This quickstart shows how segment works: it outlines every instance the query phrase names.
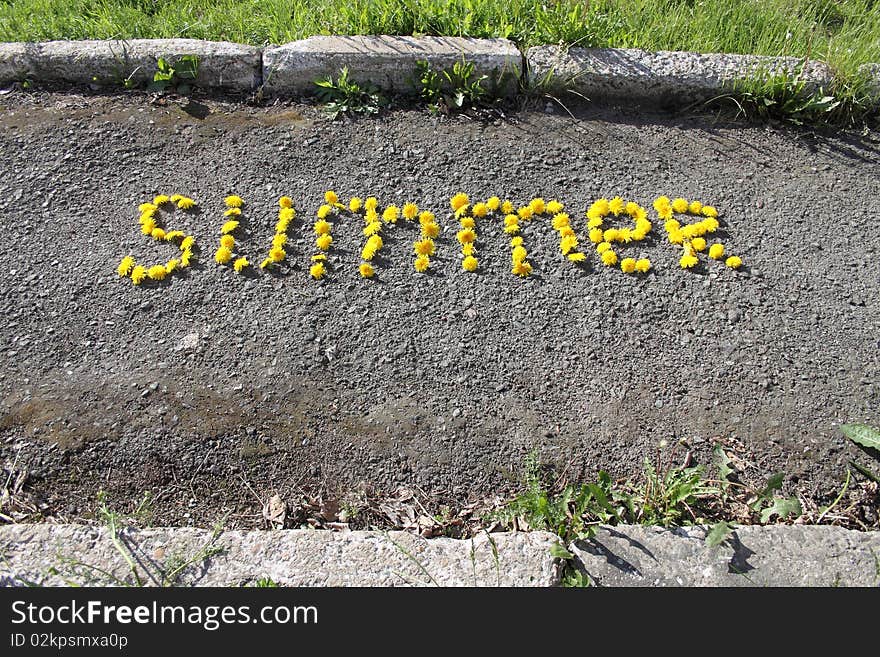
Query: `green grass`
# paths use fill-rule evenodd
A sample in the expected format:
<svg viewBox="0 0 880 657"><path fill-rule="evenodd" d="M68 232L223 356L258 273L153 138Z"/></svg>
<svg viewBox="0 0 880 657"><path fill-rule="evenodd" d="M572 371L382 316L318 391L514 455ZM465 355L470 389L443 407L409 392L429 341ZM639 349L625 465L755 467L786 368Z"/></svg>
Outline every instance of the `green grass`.
<svg viewBox="0 0 880 657"><path fill-rule="evenodd" d="M281 43L317 34L427 34L509 38L524 46L562 42L581 45L805 56L823 59L844 73L852 73L861 62L880 61L880 2L873 0L512 0L502 3L492 0L249 0L0 0L0 41L31 41L55 39L184 37L227 40L254 44Z"/></svg>

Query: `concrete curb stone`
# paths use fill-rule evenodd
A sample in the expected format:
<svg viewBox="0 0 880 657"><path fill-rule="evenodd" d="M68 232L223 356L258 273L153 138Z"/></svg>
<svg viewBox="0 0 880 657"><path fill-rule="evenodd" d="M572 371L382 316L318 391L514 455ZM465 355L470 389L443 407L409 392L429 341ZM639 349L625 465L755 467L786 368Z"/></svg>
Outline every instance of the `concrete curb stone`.
<svg viewBox="0 0 880 657"><path fill-rule="evenodd" d="M183 55L195 55L200 59L196 84L202 88L238 92L251 92L261 84L261 49L240 44L189 39L136 39L132 40L66 41L54 41L39 43L0 43L0 82L9 82L26 78L36 81L56 81L77 84L97 83L122 87L127 77L138 84L150 81L157 68L157 60L160 56L173 62Z"/></svg>
<svg viewBox="0 0 880 657"><path fill-rule="evenodd" d="M830 69L823 62L813 61L805 62L799 58L725 54L709 54L664 51L652 52L634 49L613 49L565 48L558 46L537 46L529 49L526 54L529 86L568 87L592 99L605 98L685 103L703 101L732 90L735 82L757 74L778 74L797 75L809 91L828 87L833 79Z"/></svg>
<svg viewBox="0 0 880 657"><path fill-rule="evenodd" d="M487 75L491 83L497 84L501 95L510 96L516 94L522 73L522 55L513 43L505 39L480 39L456 37L353 36L318 36L274 47L266 47L263 52L263 69L264 91L273 96L313 94L316 89L314 81L328 75L336 76L342 67L348 67L351 79L360 83L369 82L386 91L397 92L411 92L417 88L416 61L423 60L429 62L436 70L451 69L454 64L463 58L474 64L474 75Z"/></svg>
<svg viewBox="0 0 880 657"><path fill-rule="evenodd" d="M865 76L869 82L869 95L875 104L880 104L880 63L869 63L862 65L859 69L859 74Z"/></svg>
<svg viewBox="0 0 880 657"><path fill-rule="evenodd" d="M707 547L704 540L710 528L697 526L673 529L639 526L602 527L594 538L573 543L570 547L581 567L596 585L619 587L724 587L741 586L778 587L880 586L880 532L860 532L832 526L777 526L741 526L723 543L714 547Z"/></svg>
<svg viewBox="0 0 880 657"><path fill-rule="evenodd" d="M490 534L482 534L471 541L446 538L424 539L407 532L281 530L273 531L224 531L214 542L225 551L187 570L180 584L198 586L240 586L266 577L283 586L554 586L560 582L559 560L550 556L550 546L559 541L554 535L543 532ZM125 579L129 571L120 553L113 546L107 528L81 525L30 524L0 526L0 586L20 586L30 582L45 586L62 586L71 581L90 586L113 584L113 580L101 575L96 569L71 564L71 560L81 561ZM157 584L163 565L181 557L191 558L210 542L211 531L191 528L155 528L125 531L122 538L136 556L142 573L153 573L150 584Z"/></svg>

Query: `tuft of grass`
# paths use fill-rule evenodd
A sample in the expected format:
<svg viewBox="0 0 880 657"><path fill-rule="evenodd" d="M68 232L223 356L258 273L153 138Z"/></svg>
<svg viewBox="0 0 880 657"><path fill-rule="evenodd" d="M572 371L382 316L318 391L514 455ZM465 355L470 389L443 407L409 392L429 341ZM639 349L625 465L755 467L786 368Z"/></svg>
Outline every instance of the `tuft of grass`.
<svg viewBox="0 0 880 657"><path fill-rule="evenodd" d="M367 114L366 115L378 114L381 107L387 105L387 101L379 92L378 88L373 85L365 83L359 83L350 79L348 69L343 67L334 81L332 76L314 81L318 88L318 97L324 104L324 110L333 121L341 115Z"/></svg>

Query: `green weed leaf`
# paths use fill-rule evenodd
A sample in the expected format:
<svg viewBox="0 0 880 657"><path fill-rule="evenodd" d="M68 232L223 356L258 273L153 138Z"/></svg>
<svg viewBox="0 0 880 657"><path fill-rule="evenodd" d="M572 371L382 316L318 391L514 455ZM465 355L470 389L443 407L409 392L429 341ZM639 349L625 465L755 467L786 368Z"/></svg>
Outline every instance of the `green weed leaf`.
<svg viewBox="0 0 880 657"><path fill-rule="evenodd" d="M714 547L724 542L733 531L733 528L725 521L720 521L713 526L705 538L705 544L710 547Z"/></svg>
<svg viewBox="0 0 880 657"><path fill-rule="evenodd" d="M861 424L847 424L841 426L841 430L849 439L858 444L872 449L880 451L880 430Z"/></svg>
<svg viewBox="0 0 880 657"><path fill-rule="evenodd" d="M760 518L761 524L766 524L773 515L778 515L781 520L792 514L801 515L802 509L800 502L795 497L787 498L775 497L772 504L766 508L761 513Z"/></svg>
<svg viewBox="0 0 880 657"><path fill-rule="evenodd" d="M575 556L563 546L559 543L554 543L550 548L550 553L553 557L567 560L571 559Z"/></svg>

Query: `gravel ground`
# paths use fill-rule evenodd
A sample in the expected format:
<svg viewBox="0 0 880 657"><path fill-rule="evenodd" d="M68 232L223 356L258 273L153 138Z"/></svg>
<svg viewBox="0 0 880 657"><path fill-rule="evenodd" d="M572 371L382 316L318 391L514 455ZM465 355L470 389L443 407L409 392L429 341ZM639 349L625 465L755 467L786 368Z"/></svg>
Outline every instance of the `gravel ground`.
<svg viewBox="0 0 880 657"><path fill-rule="evenodd" d="M46 504L44 513L70 519L89 516L99 488L130 504L153 490L159 524L207 524L226 511L239 526L259 521L259 499L317 490L343 499L357 491L416 488L433 500L456 505L517 489L525 456L533 449L572 479L592 478L600 468L620 477L636 475L662 439L687 441L675 457L709 465L719 440L737 457L745 480L756 482L783 470L787 489L818 501L839 490L848 459L866 458L844 440L837 427L852 420L880 424L879 233L875 230L880 163L876 135L857 141L693 118L627 113L617 109L573 108L579 120L538 107L500 119L436 118L419 111L398 111L370 120L327 122L308 104L259 108L205 101L205 106L153 105L146 98L14 93L0 98L0 205L3 325L0 329L0 457L6 466L28 471L28 487ZM536 273L526 280L510 275L508 241L494 220L479 224L482 269L474 275L461 270L448 198L459 189L483 200L494 193L522 205L535 195L562 200L583 234L583 212L593 199L618 194L647 206L660 194L693 198L719 207L727 247L748 265L737 273L716 263L683 272L656 219L653 239L625 251L650 257L654 271L640 278L602 267L593 253L584 269L563 260L548 220L532 221L524 232ZM444 228L434 274L418 276L412 267L413 228L389 232L380 281L361 281L357 272L361 223L343 222L335 228L331 276L317 284L308 277L314 214L328 187L345 197L374 194L384 203L412 201L437 213ZM195 234L204 253L199 265L168 282L136 288L114 272L122 255L164 263L177 249L140 235L137 206L157 194L178 192L199 200L200 214L176 213L167 224ZM273 275L240 276L212 262L226 193L245 197L243 253L258 262L268 249L281 193L293 196L300 214L293 227L290 266Z"/></svg>

